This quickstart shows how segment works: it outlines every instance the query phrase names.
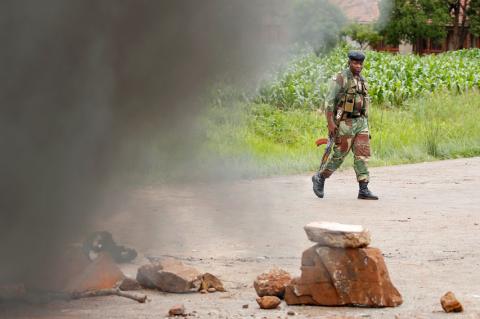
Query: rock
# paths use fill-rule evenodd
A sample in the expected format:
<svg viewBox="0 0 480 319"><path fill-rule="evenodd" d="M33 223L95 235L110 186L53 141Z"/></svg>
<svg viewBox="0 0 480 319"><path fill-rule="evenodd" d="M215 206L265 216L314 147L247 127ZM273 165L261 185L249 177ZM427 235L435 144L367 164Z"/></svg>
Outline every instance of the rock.
<svg viewBox="0 0 480 319"><path fill-rule="evenodd" d="M185 315L185 308L183 304L179 304L174 306L168 311L169 316L181 316Z"/></svg>
<svg viewBox="0 0 480 319"><path fill-rule="evenodd" d="M268 296L276 296L283 299L285 292L285 287L290 283L292 279L289 273L281 269L275 268L267 272L259 275L254 282L254 287L259 297Z"/></svg>
<svg viewBox="0 0 480 319"><path fill-rule="evenodd" d="M274 296L262 296L264 297L260 297L256 298L257 303L258 303L261 309L274 309L278 307L280 305L281 301L278 297Z"/></svg>
<svg viewBox="0 0 480 319"><path fill-rule="evenodd" d="M136 278L140 285L146 288L155 288L164 292L181 293L195 291L199 290L201 282L201 275L195 268L188 266L177 260L170 258L158 262L141 266L138 270Z"/></svg>
<svg viewBox="0 0 480 319"><path fill-rule="evenodd" d="M221 281L215 276L209 273L206 273L201 276L201 285L200 289L202 290L206 290L210 292L221 291L219 292L224 292L226 291ZM215 289L212 291L210 290Z"/></svg>
<svg viewBox="0 0 480 319"><path fill-rule="evenodd" d="M341 306L351 305L369 307L393 307L402 304L402 298L400 294L391 282L388 273L381 251L376 248L364 248L352 249L334 248L316 245L304 251L302 258L301 276L292 280L291 284L286 287L285 296L285 301L290 305L304 304L308 305Z"/></svg>
<svg viewBox="0 0 480 319"><path fill-rule="evenodd" d="M115 288L125 277L123 273L112 258L108 253L100 253L98 257L93 261L80 273L70 279L64 290L70 292L81 292Z"/></svg>
<svg viewBox="0 0 480 319"><path fill-rule="evenodd" d="M463 310L462 304L457 300L453 292L449 291L444 295L440 299L443 310L448 313L451 312L462 312Z"/></svg>
<svg viewBox="0 0 480 319"><path fill-rule="evenodd" d="M369 231L365 229L360 225L351 225L327 222L313 222L304 226L305 231L309 240L325 246L343 248L360 248L367 247L370 243L371 240Z"/></svg>
<svg viewBox="0 0 480 319"><path fill-rule="evenodd" d="M123 280L119 286L119 289L123 291L130 291L139 290L143 288L141 286L135 279L129 278L128 277L124 279Z"/></svg>
<svg viewBox="0 0 480 319"><path fill-rule="evenodd" d="M290 311L287 312L287 315L292 316L294 316L296 313L295 312L290 310Z"/></svg>
<svg viewBox="0 0 480 319"><path fill-rule="evenodd" d="M201 292L199 293L203 294L207 294L209 292L207 290L203 289L199 291Z"/></svg>
<svg viewBox="0 0 480 319"><path fill-rule="evenodd" d="M241 307L244 309L248 309L249 307L249 305L247 304L245 304Z"/></svg>

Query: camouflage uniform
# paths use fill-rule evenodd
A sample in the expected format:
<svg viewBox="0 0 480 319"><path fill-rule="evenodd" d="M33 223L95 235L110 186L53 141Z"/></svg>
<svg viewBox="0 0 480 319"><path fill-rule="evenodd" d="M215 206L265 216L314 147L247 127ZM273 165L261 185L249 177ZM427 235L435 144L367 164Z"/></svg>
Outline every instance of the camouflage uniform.
<svg viewBox="0 0 480 319"><path fill-rule="evenodd" d="M364 80L361 76L354 77L350 69L346 69L333 78L326 101L326 112L333 112L335 117L338 111L337 108L346 94L351 93L354 97L352 113L345 110L338 126L338 132L335 138L335 144L333 148L333 153L328 160L324 169L319 173L325 178L330 177L335 170L338 169L351 149L354 155L354 167L358 181L369 182L368 162L370 155L370 147L368 121L368 96L367 87Z"/></svg>

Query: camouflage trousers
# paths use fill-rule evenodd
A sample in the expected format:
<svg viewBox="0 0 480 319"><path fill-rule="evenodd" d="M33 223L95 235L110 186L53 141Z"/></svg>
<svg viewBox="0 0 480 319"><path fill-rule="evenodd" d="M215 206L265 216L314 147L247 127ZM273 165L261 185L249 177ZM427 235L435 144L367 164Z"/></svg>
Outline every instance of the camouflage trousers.
<svg viewBox="0 0 480 319"><path fill-rule="evenodd" d="M352 150L354 157L354 168L358 181L369 181L368 161L370 157L370 144L367 118L363 117L341 120L339 126L333 149L333 154L331 154L324 168L320 173L324 178L330 177L336 169L340 167L350 150Z"/></svg>

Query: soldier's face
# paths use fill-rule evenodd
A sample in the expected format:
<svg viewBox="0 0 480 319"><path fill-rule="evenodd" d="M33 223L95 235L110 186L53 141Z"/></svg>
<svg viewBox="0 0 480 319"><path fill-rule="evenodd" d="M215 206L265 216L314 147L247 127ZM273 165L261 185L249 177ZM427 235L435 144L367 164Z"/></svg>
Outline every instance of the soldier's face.
<svg viewBox="0 0 480 319"><path fill-rule="evenodd" d="M352 73L356 75L360 74L363 68L363 61L351 60L349 62L350 69Z"/></svg>

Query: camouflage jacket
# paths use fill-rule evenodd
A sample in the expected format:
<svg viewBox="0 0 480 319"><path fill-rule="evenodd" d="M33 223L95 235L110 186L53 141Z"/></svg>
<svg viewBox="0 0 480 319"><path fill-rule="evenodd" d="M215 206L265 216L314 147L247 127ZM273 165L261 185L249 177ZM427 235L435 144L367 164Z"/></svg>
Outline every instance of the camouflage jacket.
<svg viewBox="0 0 480 319"><path fill-rule="evenodd" d="M325 107L326 111L336 113L338 107L344 106L346 99L352 99L353 103L353 108L351 112L353 116L363 115L368 116L368 89L366 84L364 78L360 76L354 77L351 71L347 68L332 78L325 102Z"/></svg>

